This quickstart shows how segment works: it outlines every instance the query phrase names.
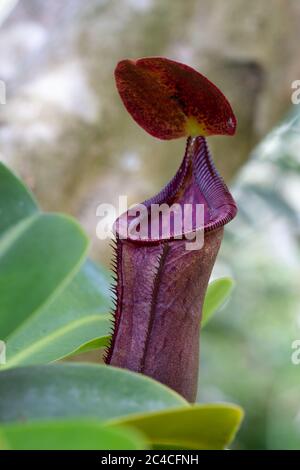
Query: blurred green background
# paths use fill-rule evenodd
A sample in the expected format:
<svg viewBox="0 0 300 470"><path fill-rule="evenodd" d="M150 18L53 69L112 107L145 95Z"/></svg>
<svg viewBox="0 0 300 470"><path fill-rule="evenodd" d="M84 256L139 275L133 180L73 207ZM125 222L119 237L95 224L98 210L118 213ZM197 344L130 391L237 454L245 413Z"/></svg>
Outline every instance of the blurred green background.
<svg viewBox="0 0 300 470"><path fill-rule="evenodd" d="M103 202L117 204L119 195L127 195L130 203L138 202L155 193L176 171L185 146L184 141L160 142L150 137L132 121L123 108L114 86L113 73L116 62L125 57L163 55L192 65L216 83L231 101L239 122L237 135L233 138L214 137L209 140L218 168L232 189L239 206L239 215L226 229L226 235L213 276L230 275L236 280L233 297L202 333L199 401L232 401L245 407L246 418L235 445L242 449L300 449L300 367L291 362L292 342L300 338L300 260L299 256L300 198L300 105L291 105L291 83L300 78L299 42L300 2L296 0L273 0L269 2L240 0L92 0L88 2L48 0L0 0L0 76L7 88L6 105L0 105L0 159L20 175L32 189L44 209L64 211L78 218L92 239L91 256L107 266L111 255L109 242L96 239L96 207Z"/></svg>

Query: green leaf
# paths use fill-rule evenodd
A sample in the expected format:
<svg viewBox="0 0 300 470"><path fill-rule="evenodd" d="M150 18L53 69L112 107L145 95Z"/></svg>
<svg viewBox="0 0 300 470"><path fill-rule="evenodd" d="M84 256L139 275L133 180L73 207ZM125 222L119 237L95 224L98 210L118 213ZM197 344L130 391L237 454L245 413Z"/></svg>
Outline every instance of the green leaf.
<svg viewBox="0 0 300 470"><path fill-rule="evenodd" d="M4 231L15 225L19 222L37 213L38 207L33 197L21 181L7 168L0 161L0 216L0 237L4 232Z"/></svg>
<svg viewBox="0 0 300 470"><path fill-rule="evenodd" d="M240 425L243 415L242 409L235 405L223 404L208 404L206 405L197 405L177 409L151 413L140 416L132 416L110 421L110 424L124 425L133 426L147 436L148 440L155 448L166 449L170 448L175 449L226 449L232 441Z"/></svg>
<svg viewBox="0 0 300 470"><path fill-rule="evenodd" d="M66 216L55 214L44 214L40 212L34 199L26 188L4 165L0 163L0 340L5 340L7 363L2 368L28 364L35 364L54 361L72 353L88 343L107 336L110 326L108 312L110 308L108 288L108 275L100 270L96 265L88 261L83 265L88 245L87 237L76 221Z"/></svg>
<svg viewBox="0 0 300 470"><path fill-rule="evenodd" d="M109 345L111 337L112 336L108 335L106 336L102 336L93 340L87 342L77 349L73 351L70 355L70 356L74 356L80 354L93 351L98 349L98 350L106 347ZM109 320L110 322L110 317Z"/></svg>
<svg viewBox="0 0 300 470"><path fill-rule="evenodd" d="M202 328L207 324L213 315L224 303L230 295L233 289L235 284L233 279L224 277L216 280L210 283L208 287L204 302L203 309L201 325Z"/></svg>
<svg viewBox="0 0 300 470"><path fill-rule="evenodd" d="M22 221L7 232L0 238L0 328L2 339L7 340L28 318L33 316L54 296L56 292L63 288L78 269L87 248L87 238L76 223L62 216L49 214L37 214Z"/></svg>
<svg viewBox="0 0 300 470"><path fill-rule="evenodd" d="M59 420L57 421L50 421L30 422L14 424L8 424L0 426L0 449L21 450L132 450L147 449L147 444L141 435L133 430L119 427L114 428L110 428L97 421L89 420Z"/></svg>
<svg viewBox="0 0 300 470"><path fill-rule="evenodd" d="M187 402L176 393L159 383L145 376L122 369L106 366L87 364L58 364L54 365L37 366L14 368L0 372L0 421L4 422L54 418L85 417L90 417L103 420L115 418L130 414L161 410L169 407L188 406Z"/></svg>
<svg viewBox="0 0 300 470"><path fill-rule="evenodd" d="M107 335L111 328L111 317L105 313L110 309L108 294L108 281L103 273L92 263L88 261L61 294L37 313L7 341L7 357L8 361L6 367L44 363L50 362L71 355L93 349L92 346L102 347L106 345L108 340Z"/></svg>

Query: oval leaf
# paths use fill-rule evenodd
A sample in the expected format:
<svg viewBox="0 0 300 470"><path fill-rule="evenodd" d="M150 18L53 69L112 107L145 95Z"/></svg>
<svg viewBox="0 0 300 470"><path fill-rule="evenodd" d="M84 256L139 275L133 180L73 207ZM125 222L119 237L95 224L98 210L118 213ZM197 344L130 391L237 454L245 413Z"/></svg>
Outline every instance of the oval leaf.
<svg viewBox="0 0 300 470"><path fill-rule="evenodd" d="M73 356L93 351L99 349L107 348L109 345L111 340L111 336L109 335L105 335L107 336L103 336L94 339L85 343L70 354L69 355L70 357ZM110 316L109 319L110 325L111 323Z"/></svg>
<svg viewBox="0 0 300 470"><path fill-rule="evenodd" d="M230 278L220 278L210 283L207 290L204 302L202 316L201 325L202 329L209 321L213 315L224 303L231 294L234 287L234 280Z"/></svg>
<svg viewBox="0 0 300 470"><path fill-rule="evenodd" d="M70 354L88 342L107 336L110 327L108 316L103 316L110 308L108 284L108 276L91 262L86 262L80 271L88 245L87 237L75 220L61 215L41 213L33 197L23 184L0 162L0 334L0 340L5 341L7 362L0 367L10 367L25 364L34 364L53 361ZM0 363L4 363L2 355Z"/></svg>
<svg viewBox="0 0 300 470"><path fill-rule="evenodd" d="M78 269L87 248L87 239L77 223L62 216L49 214L37 214L21 222L9 230L0 240L0 328L2 340L6 340L31 316L36 314L41 307L52 298L55 293L65 285Z"/></svg>
<svg viewBox="0 0 300 470"><path fill-rule="evenodd" d="M98 418L103 420L115 418L134 413L140 413L174 407L188 405L184 399L171 390L148 377L121 369L106 366L75 364L59 364L55 365L22 367L0 372L0 421L4 422L51 418L86 417Z"/></svg>
<svg viewBox="0 0 300 470"><path fill-rule="evenodd" d="M4 232L21 221L37 213L38 207L33 197L24 185L4 164L0 162L0 211L1 215L0 220L0 236L2 236Z"/></svg>
<svg viewBox="0 0 300 470"><path fill-rule="evenodd" d="M56 297L32 316L27 319L26 323L16 330L9 338L7 342L7 361L6 368L22 365L49 363L67 356L93 349L107 344L107 336L111 328L111 317L105 313L110 310L110 303L108 295L108 279L93 262L88 261L65 289Z"/></svg>
<svg viewBox="0 0 300 470"><path fill-rule="evenodd" d="M138 450L147 448L146 442L140 434L131 429L122 428L118 427L114 428L110 428L96 421L80 420L74 420L68 421L60 420L58 421L52 421L30 422L14 424L8 424L0 426L0 449L19 450Z"/></svg>
<svg viewBox="0 0 300 470"><path fill-rule="evenodd" d="M191 407L152 413L142 416L134 416L115 420L110 423L133 426L146 435L148 439L154 447L158 448L167 449L167 448L208 450L213 449L226 449L232 441L240 425L243 416L243 412L241 408L237 406L228 404L208 404L206 405L195 405Z"/></svg>

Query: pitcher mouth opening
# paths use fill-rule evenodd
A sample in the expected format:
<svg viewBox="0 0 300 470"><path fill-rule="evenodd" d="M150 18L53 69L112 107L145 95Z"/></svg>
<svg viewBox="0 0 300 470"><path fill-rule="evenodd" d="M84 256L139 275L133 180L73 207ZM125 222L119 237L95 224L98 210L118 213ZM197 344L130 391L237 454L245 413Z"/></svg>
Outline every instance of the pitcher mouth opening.
<svg viewBox="0 0 300 470"><path fill-rule="evenodd" d="M162 242L179 239L187 239L198 231L209 232L221 227L231 221L237 213L237 206L228 188L215 167L205 137L200 136L188 138L184 157L178 171L169 183L156 195L123 213L116 221L114 225L114 230L116 237L140 244L158 244Z"/></svg>

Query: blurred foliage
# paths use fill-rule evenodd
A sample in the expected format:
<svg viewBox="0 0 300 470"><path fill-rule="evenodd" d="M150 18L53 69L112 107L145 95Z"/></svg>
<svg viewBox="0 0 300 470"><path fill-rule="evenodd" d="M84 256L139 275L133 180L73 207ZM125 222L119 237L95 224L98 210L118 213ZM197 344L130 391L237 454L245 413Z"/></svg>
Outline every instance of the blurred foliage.
<svg viewBox="0 0 300 470"><path fill-rule="evenodd" d="M228 400L238 403L245 409L246 418L235 445L243 449L300 449L299 399L300 393L299 366L293 364L291 360L293 341L300 338L300 291L299 287L300 267L299 247L300 197L300 113L296 105L285 121L271 132L254 151L249 162L240 172L233 189L239 208L239 215L226 229L226 235L215 271L217 275L231 275L236 281L236 287L231 298L222 311L202 333L201 344L201 362L199 400L209 401Z"/></svg>

